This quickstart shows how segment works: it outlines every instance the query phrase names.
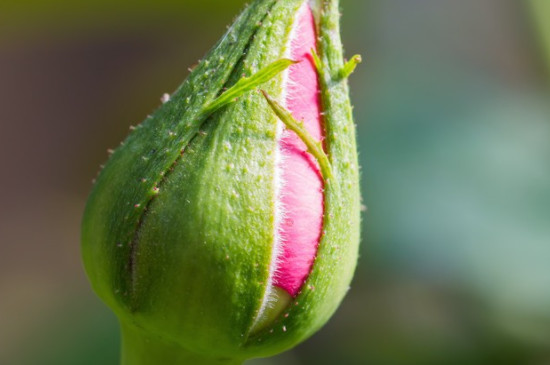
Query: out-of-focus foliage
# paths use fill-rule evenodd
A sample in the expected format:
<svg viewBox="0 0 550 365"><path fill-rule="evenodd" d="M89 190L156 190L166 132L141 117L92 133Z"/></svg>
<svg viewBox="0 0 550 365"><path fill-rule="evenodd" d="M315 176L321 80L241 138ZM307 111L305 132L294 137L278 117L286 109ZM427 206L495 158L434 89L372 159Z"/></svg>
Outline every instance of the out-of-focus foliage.
<svg viewBox="0 0 550 365"><path fill-rule="evenodd" d="M548 69L550 46L548 1L480 0L342 0L344 42L349 55L362 53L365 61L351 78L362 168L364 204L368 207L363 223L363 244L358 273L343 306L325 329L294 351L276 358L254 361L250 364L371 364L375 365L444 364L544 364L550 362L550 123ZM2 116L0 143L7 152L0 155L5 196L0 221L0 364L116 364L119 347L115 319L93 295L81 269L78 248L79 218L95 169L108 155L102 152L124 138L128 125L137 123L158 105L161 94L174 89L187 74L187 69L212 45L245 1L184 0L153 3L139 2L7 0L0 3L0 109Z"/></svg>
<svg viewBox="0 0 550 365"><path fill-rule="evenodd" d="M188 1L162 0L153 2L141 0L129 2L121 0L88 0L84 1L54 0L45 1L39 0L3 0L0 4L0 39L5 39L23 34L32 34L36 32L44 32L53 33L61 37L65 35L86 32L104 32L136 30L147 31L149 27L153 26L176 29L183 22L189 22L198 25L225 21L235 15L242 6L243 2L238 0L216 0ZM200 33L208 33L210 29L201 29L199 33L190 36L200 38Z"/></svg>
<svg viewBox="0 0 550 365"><path fill-rule="evenodd" d="M533 16L534 20L534 24L543 52L545 52L546 60L549 69L550 71L550 2L546 0L530 0L532 9L531 15Z"/></svg>

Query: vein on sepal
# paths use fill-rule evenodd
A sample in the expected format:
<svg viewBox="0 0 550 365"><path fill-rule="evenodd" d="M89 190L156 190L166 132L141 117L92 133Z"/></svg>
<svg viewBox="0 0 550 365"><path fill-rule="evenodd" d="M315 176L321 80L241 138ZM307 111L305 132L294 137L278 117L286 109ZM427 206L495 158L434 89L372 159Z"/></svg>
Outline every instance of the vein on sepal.
<svg viewBox="0 0 550 365"><path fill-rule="evenodd" d="M262 93L273 111L277 116L286 126L288 128L297 134L300 139L304 142L307 147L309 152L316 158L319 164L322 176L325 181L330 180L332 173L329 159L323 149L322 143L316 141L306 129L302 122L297 121L288 110L268 95L267 91L261 90Z"/></svg>

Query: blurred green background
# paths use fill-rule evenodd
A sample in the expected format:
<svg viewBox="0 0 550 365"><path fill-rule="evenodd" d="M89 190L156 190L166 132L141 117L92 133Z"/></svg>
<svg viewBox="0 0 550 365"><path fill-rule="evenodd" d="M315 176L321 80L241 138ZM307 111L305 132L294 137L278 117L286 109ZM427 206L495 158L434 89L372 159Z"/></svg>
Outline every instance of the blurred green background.
<svg viewBox="0 0 550 365"><path fill-rule="evenodd" d="M361 259L351 290L340 310L324 329L297 349L272 359L254 360L248 364L371 364L378 365L439 364L550 364L550 0L342 0L344 41L349 55L361 52L365 61L351 79L361 161L364 203L369 208L364 215ZM126 136L129 125L138 123L160 103L161 94L174 90L188 74L187 69L211 47L244 4L243 0L76 1L62 0L0 0L0 175L2 207L0 211L0 365L118 364L119 333L114 315L94 296L82 270L79 253L79 229L81 213L95 173L110 149Z"/></svg>

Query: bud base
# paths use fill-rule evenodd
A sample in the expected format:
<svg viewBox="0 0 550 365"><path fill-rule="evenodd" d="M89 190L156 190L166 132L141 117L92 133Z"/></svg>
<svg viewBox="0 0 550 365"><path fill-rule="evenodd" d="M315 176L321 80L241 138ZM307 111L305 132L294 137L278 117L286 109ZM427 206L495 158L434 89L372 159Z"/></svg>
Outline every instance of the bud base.
<svg viewBox="0 0 550 365"><path fill-rule="evenodd" d="M161 364L182 365L241 365L244 361L227 358L213 358L206 355L191 352L177 344L166 340L132 326L121 323L122 343L121 365L157 365Z"/></svg>

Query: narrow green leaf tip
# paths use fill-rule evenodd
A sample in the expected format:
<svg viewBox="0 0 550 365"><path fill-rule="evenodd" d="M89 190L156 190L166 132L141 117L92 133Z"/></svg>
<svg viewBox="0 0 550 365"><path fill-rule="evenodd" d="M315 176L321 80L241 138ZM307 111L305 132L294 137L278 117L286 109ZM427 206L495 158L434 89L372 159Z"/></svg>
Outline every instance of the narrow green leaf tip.
<svg viewBox="0 0 550 365"><path fill-rule="evenodd" d="M354 55L343 67L340 73L340 77L343 79L348 78L355 70L358 64L362 63L362 59L361 55Z"/></svg>
<svg viewBox="0 0 550 365"><path fill-rule="evenodd" d="M251 76L240 79L236 84L226 91L205 108L204 113L208 115L214 112L224 106L233 102L247 92L252 90L264 83L270 80L278 74L286 69L293 64L298 63L298 61L287 59L281 59L272 63Z"/></svg>
<svg viewBox="0 0 550 365"><path fill-rule="evenodd" d="M315 140L305 128L303 123L296 120L289 111L268 95L267 91L261 90L262 93L272 110L287 127L298 135L301 140L305 143L309 151L318 161L323 179L327 182L332 176L330 161L323 149L322 143Z"/></svg>
<svg viewBox="0 0 550 365"><path fill-rule="evenodd" d="M320 72L322 68L322 62L317 52L314 48L311 49L311 53L313 60L314 64L318 72Z"/></svg>

